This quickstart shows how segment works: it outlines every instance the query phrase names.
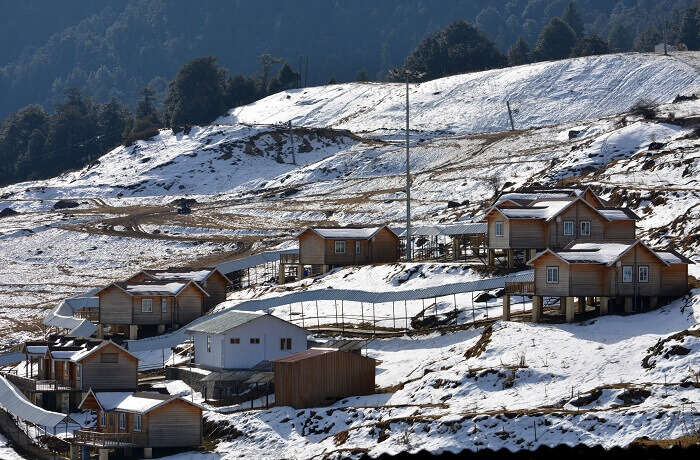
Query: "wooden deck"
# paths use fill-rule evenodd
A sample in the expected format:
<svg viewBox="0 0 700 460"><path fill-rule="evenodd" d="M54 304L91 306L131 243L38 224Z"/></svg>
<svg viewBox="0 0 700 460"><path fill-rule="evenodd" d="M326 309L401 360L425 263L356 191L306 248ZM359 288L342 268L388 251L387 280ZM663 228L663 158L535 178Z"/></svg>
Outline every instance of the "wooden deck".
<svg viewBox="0 0 700 460"><path fill-rule="evenodd" d="M132 447L136 446L133 433L112 433L89 430L76 430L74 432L73 443L95 447Z"/></svg>
<svg viewBox="0 0 700 460"><path fill-rule="evenodd" d="M505 282L505 295L534 295L535 289L535 282Z"/></svg>
<svg viewBox="0 0 700 460"><path fill-rule="evenodd" d="M73 382L69 381L55 380L43 380L24 377L11 373L7 373L3 375L22 391L33 392L67 391L79 391L82 389Z"/></svg>

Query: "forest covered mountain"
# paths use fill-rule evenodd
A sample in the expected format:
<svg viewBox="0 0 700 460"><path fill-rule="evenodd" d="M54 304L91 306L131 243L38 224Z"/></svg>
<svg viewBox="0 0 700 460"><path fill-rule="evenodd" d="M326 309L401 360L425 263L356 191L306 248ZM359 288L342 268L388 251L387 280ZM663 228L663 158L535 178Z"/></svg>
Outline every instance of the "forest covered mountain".
<svg viewBox="0 0 700 460"><path fill-rule="evenodd" d="M37 103L52 111L68 88L77 88L98 102L104 102L113 97L133 107L141 89L147 85L156 92L157 100L163 101L168 82L183 64L196 56L217 55L220 64L233 73L251 74L259 69L258 56L267 53L286 59L295 68L302 68L302 84L325 84L328 80L351 81L360 73L371 79L385 80L388 70L402 64L409 53L427 36L459 18L473 23L489 37L504 54L520 36L533 48L542 29L554 16L562 16L569 0L443 0L436 2L425 0L390 0L379 2L372 0L309 0L294 2L280 0L234 1L127 0L119 1L21 2L1 0L0 42L10 45L0 48L0 118L28 104ZM577 0L585 32L607 38L613 29L622 33L626 49L643 48L659 39L664 19L677 25L681 10L692 4L694 0ZM299 65L301 56L308 56L308 68Z"/></svg>

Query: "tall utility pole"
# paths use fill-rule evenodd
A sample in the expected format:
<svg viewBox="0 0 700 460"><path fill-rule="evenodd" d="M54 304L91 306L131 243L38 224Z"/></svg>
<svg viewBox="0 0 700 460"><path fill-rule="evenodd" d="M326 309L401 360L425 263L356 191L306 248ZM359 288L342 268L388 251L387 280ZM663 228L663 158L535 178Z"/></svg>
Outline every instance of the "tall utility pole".
<svg viewBox="0 0 700 460"><path fill-rule="evenodd" d="M668 55L667 46L667 22L668 21L664 20L663 31L663 41L664 51L664 55Z"/></svg>
<svg viewBox="0 0 700 460"><path fill-rule="evenodd" d="M292 122L293 121L289 120L288 123L289 142L292 150L292 164L296 165L295 150L295 146L293 141Z"/></svg>
<svg viewBox="0 0 700 460"><path fill-rule="evenodd" d="M406 121L405 134L406 162L406 250L406 261L410 262L412 259L411 222L411 201L410 188L411 184L410 177L410 163L409 140L409 74L406 70L405 75L405 92L406 104L405 123Z"/></svg>
<svg viewBox="0 0 700 460"><path fill-rule="evenodd" d="M514 131L514 123L511 109L509 101L507 100L506 102L508 113L509 118L511 127L511 130Z"/></svg>

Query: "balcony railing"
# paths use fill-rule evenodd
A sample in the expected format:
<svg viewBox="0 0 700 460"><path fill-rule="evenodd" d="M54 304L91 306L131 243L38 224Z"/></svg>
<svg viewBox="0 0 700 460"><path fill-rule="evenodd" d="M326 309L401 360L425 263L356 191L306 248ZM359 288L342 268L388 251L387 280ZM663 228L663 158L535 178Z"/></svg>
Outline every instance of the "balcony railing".
<svg viewBox="0 0 700 460"><path fill-rule="evenodd" d="M299 262L299 254L295 253L289 253L285 254L280 254L280 263L285 264L298 264Z"/></svg>
<svg viewBox="0 0 700 460"><path fill-rule="evenodd" d="M79 384L71 381L34 379L20 376L16 374L8 373L4 376L22 391L37 392L60 391L80 390L81 389Z"/></svg>
<svg viewBox="0 0 700 460"><path fill-rule="evenodd" d="M77 318L86 319L92 322L97 323L99 320L99 308L83 308L74 312L74 314Z"/></svg>
<svg viewBox="0 0 700 460"><path fill-rule="evenodd" d="M91 430L76 430L73 434L73 443L99 447L127 447L135 445L134 438L134 434L129 432L125 433L117 433L103 432Z"/></svg>
<svg viewBox="0 0 700 460"><path fill-rule="evenodd" d="M535 291L535 282L505 282L505 294L510 295L534 295Z"/></svg>

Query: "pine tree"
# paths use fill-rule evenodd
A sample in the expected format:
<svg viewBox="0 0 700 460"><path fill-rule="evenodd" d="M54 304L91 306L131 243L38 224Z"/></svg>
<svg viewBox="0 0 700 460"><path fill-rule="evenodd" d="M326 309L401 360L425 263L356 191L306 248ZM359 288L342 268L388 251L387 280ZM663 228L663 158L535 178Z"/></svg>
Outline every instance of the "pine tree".
<svg viewBox="0 0 700 460"><path fill-rule="evenodd" d="M684 11L680 27L680 41L686 45L689 50L696 50L700 49L700 26L698 23L700 12L699 8L691 7Z"/></svg>
<svg viewBox="0 0 700 460"><path fill-rule="evenodd" d="M521 35L517 40L511 47L508 51L508 65L513 66L522 65L531 62L530 55L530 47Z"/></svg>
<svg viewBox="0 0 700 460"><path fill-rule="evenodd" d="M557 60L566 58L570 56L572 48L576 42L576 35L573 29L566 23L557 17L553 17L550 21L542 30L538 39L533 55L538 60Z"/></svg>
<svg viewBox="0 0 700 460"><path fill-rule="evenodd" d="M608 36L608 46L611 52L625 52L633 50L633 39L627 28L618 22L617 24L612 27Z"/></svg>
<svg viewBox="0 0 700 460"><path fill-rule="evenodd" d="M270 80L267 93L272 94L281 91L297 87L299 81L300 75L298 72L293 71L287 62L285 62L279 71L276 77Z"/></svg>
<svg viewBox="0 0 700 460"><path fill-rule="evenodd" d="M609 50L607 42L599 36L594 34L594 35L582 38L577 41L572 50L571 56L575 57L607 54Z"/></svg>
<svg viewBox="0 0 700 460"><path fill-rule="evenodd" d="M131 116L127 109L120 104L114 97L109 102L100 106L97 116L97 124L99 139L100 152L103 153L122 143L122 135Z"/></svg>
<svg viewBox="0 0 700 460"><path fill-rule="evenodd" d="M241 74L239 74L228 78L226 85L225 97L224 98L226 108L232 108L248 104L255 101L260 94L255 79Z"/></svg>
<svg viewBox="0 0 700 460"><path fill-rule="evenodd" d="M365 70L361 70L357 72L355 80L357 82L365 82L369 81L369 77L366 71Z"/></svg>
<svg viewBox="0 0 700 460"><path fill-rule="evenodd" d="M573 0L570 0L563 14L561 19L569 25L574 31L578 37L582 37L584 32L584 24L582 19Z"/></svg>
<svg viewBox="0 0 700 460"><path fill-rule="evenodd" d="M169 85L164 107L164 116L167 126L173 128L179 127L184 125L209 123L225 111L223 104L225 89L225 71L218 66L214 55L191 60L180 69Z"/></svg>
<svg viewBox="0 0 700 460"><path fill-rule="evenodd" d="M646 52L650 52L654 50L655 45L663 41L663 34L656 28L651 26L639 33L634 42L634 47L635 51Z"/></svg>

